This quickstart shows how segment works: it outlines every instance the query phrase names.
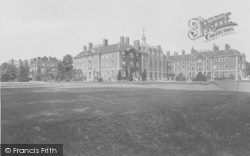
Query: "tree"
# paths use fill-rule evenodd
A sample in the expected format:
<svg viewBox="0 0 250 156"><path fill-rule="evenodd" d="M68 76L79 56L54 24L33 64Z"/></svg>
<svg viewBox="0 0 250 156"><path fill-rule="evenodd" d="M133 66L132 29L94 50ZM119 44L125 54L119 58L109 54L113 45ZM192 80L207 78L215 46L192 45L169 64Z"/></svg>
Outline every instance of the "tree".
<svg viewBox="0 0 250 156"><path fill-rule="evenodd" d="M121 71L119 71L117 76L117 80L119 81L123 80L122 79Z"/></svg>
<svg viewBox="0 0 250 156"><path fill-rule="evenodd" d="M58 66L58 76L59 80L65 80L63 79L69 80L73 78L73 57L69 54L68 54L65 56L64 57L62 61L59 61Z"/></svg>
<svg viewBox="0 0 250 156"><path fill-rule="evenodd" d="M250 62L246 62L246 75L250 75Z"/></svg>
<svg viewBox="0 0 250 156"><path fill-rule="evenodd" d="M127 81L129 77L129 73L127 69L125 71L125 78Z"/></svg>
<svg viewBox="0 0 250 156"><path fill-rule="evenodd" d="M176 81L186 81L186 77L181 73L179 73L176 78Z"/></svg>
<svg viewBox="0 0 250 156"><path fill-rule="evenodd" d="M19 65L19 70L18 81L21 82L28 82L29 80L28 74L27 71L23 65L21 65L20 67Z"/></svg>
<svg viewBox="0 0 250 156"><path fill-rule="evenodd" d="M132 71L130 71L129 76L129 81L133 81L133 75Z"/></svg>
<svg viewBox="0 0 250 156"><path fill-rule="evenodd" d="M64 79L64 76L65 70L63 66L63 64L60 60L58 63L57 70L58 71L57 74L57 79L60 81Z"/></svg>
<svg viewBox="0 0 250 156"><path fill-rule="evenodd" d="M14 64L15 63L11 64L13 63L6 63L6 62L2 64L1 67L1 80L2 82L11 81L15 80L17 77L17 69Z"/></svg>
<svg viewBox="0 0 250 156"><path fill-rule="evenodd" d="M199 72L195 79L192 80L195 81L207 81L207 77L205 76L200 72Z"/></svg>
<svg viewBox="0 0 250 156"><path fill-rule="evenodd" d="M41 75L42 75L41 71L41 67L38 67L36 76L36 80L39 82L41 79Z"/></svg>

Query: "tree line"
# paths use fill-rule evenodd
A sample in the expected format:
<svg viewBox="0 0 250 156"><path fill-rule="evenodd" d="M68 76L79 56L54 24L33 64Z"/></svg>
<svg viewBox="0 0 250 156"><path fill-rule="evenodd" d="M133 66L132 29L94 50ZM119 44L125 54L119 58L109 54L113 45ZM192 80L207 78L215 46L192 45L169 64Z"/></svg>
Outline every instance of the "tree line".
<svg viewBox="0 0 250 156"><path fill-rule="evenodd" d="M53 59L57 61L55 67L52 67L54 68L54 72L52 72L52 68L51 66L41 66L41 64L39 64L39 61L42 60L46 62L47 59L47 61L52 57L48 57L44 56L43 58L39 57L32 59L36 64L35 68L28 63L28 60L19 60L17 64L14 59L11 59L11 61L2 63L0 66L1 72L1 80L2 82L15 81L22 82L26 82L30 80L43 81L55 80L60 81L69 81L78 77L82 77L82 73L81 70L73 70L73 59L72 55L68 54L67 54L60 60L56 58Z"/></svg>

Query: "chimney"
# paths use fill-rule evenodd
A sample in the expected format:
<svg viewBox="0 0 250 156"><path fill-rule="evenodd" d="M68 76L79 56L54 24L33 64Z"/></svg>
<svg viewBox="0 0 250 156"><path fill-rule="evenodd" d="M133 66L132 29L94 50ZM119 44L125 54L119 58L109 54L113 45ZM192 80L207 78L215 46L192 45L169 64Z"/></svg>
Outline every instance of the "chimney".
<svg viewBox="0 0 250 156"><path fill-rule="evenodd" d="M178 56L178 52L174 52L174 56Z"/></svg>
<svg viewBox="0 0 250 156"><path fill-rule="evenodd" d="M191 50L191 54L194 54L195 52L194 48L192 46Z"/></svg>
<svg viewBox="0 0 250 156"><path fill-rule="evenodd" d="M83 51L86 51L87 50L87 46L85 44L83 47Z"/></svg>
<svg viewBox="0 0 250 156"><path fill-rule="evenodd" d="M128 45L129 45L129 37L126 37L125 40L125 44Z"/></svg>
<svg viewBox="0 0 250 156"><path fill-rule="evenodd" d="M120 39L120 44L124 44L124 36L121 36Z"/></svg>
<svg viewBox="0 0 250 156"><path fill-rule="evenodd" d="M91 50L93 45L90 41L88 45L88 50Z"/></svg>
<svg viewBox="0 0 250 156"><path fill-rule="evenodd" d="M108 40L107 39L103 39L103 47L108 46Z"/></svg>
<svg viewBox="0 0 250 156"><path fill-rule="evenodd" d="M171 57L170 56L170 51L167 51L167 58Z"/></svg>
<svg viewBox="0 0 250 156"><path fill-rule="evenodd" d="M185 50L182 50L182 55L185 55Z"/></svg>
<svg viewBox="0 0 250 156"><path fill-rule="evenodd" d="M213 47L213 51L218 51L219 49L220 48L216 45L215 44L214 42Z"/></svg>
<svg viewBox="0 0 250 156"><path fill-rule="evenodd" d="M133 43L134 48L138 50L139 50L140 46L140 41L139 40L135 40Z"/></svg>
<svg viewBox="0 0 250 156"><path fill-rule="evenodd" d="M157 45L157 49L161 49L161 45Z"/></svg>
<svg viewBox="0 0 250 156"><path fill-rule="evenodd" d="M225 44L225 50L229 50L230 49L230 45L229 44Z"/></svg>

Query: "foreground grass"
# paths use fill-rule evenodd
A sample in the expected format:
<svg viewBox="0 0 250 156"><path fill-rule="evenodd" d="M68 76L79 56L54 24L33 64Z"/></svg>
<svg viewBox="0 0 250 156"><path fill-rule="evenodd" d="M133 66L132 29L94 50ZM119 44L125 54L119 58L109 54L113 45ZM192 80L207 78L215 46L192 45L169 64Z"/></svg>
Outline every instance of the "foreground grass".
<svg viewBox="0 0 250 156"><path fill-rule="evenodd" d="M94 110L87 115L74 115L66 114L59 119L55 120L22 119L18 120L11 117L11 108L3 104L2 111L8 110L10 113L5 115L4 119L14 121L2 126L3 137L3 142L10 143L63 143L65 155L73 156L76 155L130 155L140 155L145 156L160 155L178 156L185 155L196 156L200 155L209 156L245 156L250 155L250 98L249 94L242 93L238 94L225 92L225 94L206 92L202 94L178 91L148 90L134 90L136 91L127 90L117 91L107 90L105 91L95 91L89 94L104 98L108 97L114 101L124 101L117 105L111 105L98 104L96 100L92 105L99 110L103 111L108 108L112 113L104 113L101 115L93 115ZM46 95L47 99L54 98L58 98L62 99L67 98L63 92L57 92L50 96ZM29 98L35 99L44 98L45 93L35 94ZM17 102L10 103L12 95L3 100L14 106L18 106ZM27 108L27 105L20 104L21 115L26 112L21 108ZM72 97L77 98L76 93L66 92ZM33 94L27 88L26 93ZM68 106L60 104L67 110ZM14 92L10 88L7 92ZM38 106L31 111L38 110ZM77 95L83 94L80 90ZM27 103L27 98L22 101ZM24 89L21 93L25 94ZM58 108L58 105L52 106ZM87 105L92 101L88 101ZM70 107L74 107L72 103ZM133 100L135 103L131 104ZM22 103L20 99L18 101Z"/></svg>

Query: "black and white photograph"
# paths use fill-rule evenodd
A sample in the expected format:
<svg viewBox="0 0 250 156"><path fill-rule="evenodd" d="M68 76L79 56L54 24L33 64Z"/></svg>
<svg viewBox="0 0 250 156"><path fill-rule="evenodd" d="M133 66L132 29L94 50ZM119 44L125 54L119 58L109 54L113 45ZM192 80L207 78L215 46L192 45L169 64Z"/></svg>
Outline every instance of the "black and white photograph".
<svg viewBox="0 0 250 156"><path fill-rule="evenodd" d="M1 100L0 147L2 156L250 156L250 4L248 0L191 0L187 1L183 0L0 0L0 69L1 75L0 88Z"/></svg>

